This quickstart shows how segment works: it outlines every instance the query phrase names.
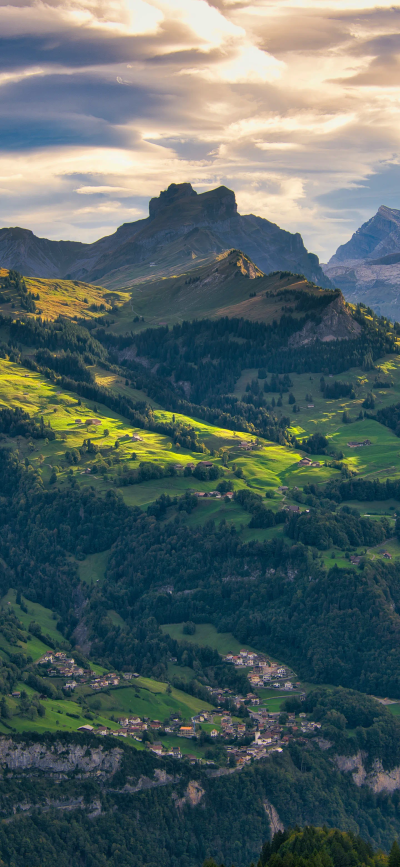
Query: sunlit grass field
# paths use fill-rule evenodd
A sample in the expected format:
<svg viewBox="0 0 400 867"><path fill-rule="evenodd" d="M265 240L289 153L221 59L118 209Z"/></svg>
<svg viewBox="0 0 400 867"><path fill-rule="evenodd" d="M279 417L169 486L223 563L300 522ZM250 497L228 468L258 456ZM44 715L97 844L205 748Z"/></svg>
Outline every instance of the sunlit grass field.
<svg viewBox="0 0 400 867"><path fill-rule="evenodd" d="M249 645L241 643L230 633L219 633L213 625L209 624L196 624L196 632L192 635L187 635L183 633L183 623L176 623L174 624L165 624L161 626L162 631L178 641L183 641L204 646L208 646L217 651L223 656L230 652L235 654L239 653L241 649L256 650Z"/></svg>

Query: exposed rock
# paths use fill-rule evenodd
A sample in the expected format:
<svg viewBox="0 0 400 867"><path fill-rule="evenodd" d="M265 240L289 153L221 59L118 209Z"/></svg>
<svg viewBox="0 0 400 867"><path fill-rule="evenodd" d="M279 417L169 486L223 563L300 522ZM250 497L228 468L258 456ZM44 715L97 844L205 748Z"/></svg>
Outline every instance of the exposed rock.
<svg viewBox="0 0 400 867"><path fill-rule="evenodd" d="M367 771L365 767L366 754L360 750L356 755L350 756L336 756L335 761L340 771L345 772L351 772L354 783L359 787L363 785L367 786L375 793L379 793L383 791L391 792L400 789L400 767L398 766L389 771L384 769L381 761L377 759L373 762L372 769Z"/></svg>
<svg viewBox="0 0 400 867"><path fill-rule="evenodd" d="M188 784L184 794L182 798L176 799L175 806L180 809L184 807L185 805L196 806L199 804L205 793L205 791L200 784L196 781L190 781Z"/></svg>
<svg viewBox="0 0 400 867"><path fill-rule="evenodd" d="M323 314L319 323L309 319L302 330L292 335L289 341L289 346L296 347L310 344L318 340L322 342L328 342L336 340L355 339L361 332L361 326L351 315L347 308L343 298L341 296L328 306Z"/></svg>
<svg viewBox="0 0 400 867"><path fill-rule="evenodd" d="M64 774L79 770L83 777L95 776L100 778L112 775L120 766L122 754L122 750L118 748L107 750L102 745L89 747L85 745L71 743L67 745L58 741L50 745L43 743L32 743L18 742L6 737L0 737L0 764L10 771L17 771L38 770L57 775Z"/></svg>
<svg viewBox="0 0 400 867"><path fill-rule="evenodd" d="M154 779L144 776L140 777L137 783L133 784L127 782L122 789L107 789L111 792L127 793L132 794L148 789L166 785L169 783L176 782L179 778L179 777L168 775L165 770L159 769L154 770Z"/></svg>
<svg viewBox="0 0 400 867"><path fill-rule="evenodd" d="M392 209L382 205L374 216L360 227L346 244L340 246L329 262L330 265L356 260L376 259L400 252L400 210Z"/></svg>
<svg viewBox="0 0 400 867"><path fill-rule="evenodd" d="M280 819L277 811L273 805L267 800L264 800L263 804L270 823L271 829L271 836L279 831L284 831L284 826Z"/></svg>

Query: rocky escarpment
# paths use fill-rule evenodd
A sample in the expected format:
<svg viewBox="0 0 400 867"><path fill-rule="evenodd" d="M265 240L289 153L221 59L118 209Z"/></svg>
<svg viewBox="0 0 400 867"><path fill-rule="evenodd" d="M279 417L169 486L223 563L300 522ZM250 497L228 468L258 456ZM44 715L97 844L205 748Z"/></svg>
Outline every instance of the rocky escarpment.
<svg viewBox="0 0 400 867"><path fill-rule="evenodd" d="M318 340L322 342L328 342L336 340L346 340L353 339L359 336L362 330L361 326L352 316L344 301L343 297L339 296L335 301L328 305L319 322L309 319L302 330L294 334L289 341L289 346L296 347L308 345Z"/></svg>
<svg viewBox="0 0 400 867"><path fill-rule="evenodd" d="M93 776L103 779L112 775L119 769L123 752L118 747L107 749L101 744L94 744L88 747L86 744L55 742L47 744L43 742L19 742L7 737L0 737L0 765L8 771L42 771L50 775L64 776L76 771L81 778Z"/></svg>
<svg viewBox="0 0 400 867"><path fill-rule="evenodd" d="M400 789L400 767L396 767L390 770L384 770L382 763L379 759L375 759L371 768L367 770L365 766L367 757L364 752L360 751L352 756L336 756L335 759L337 766L342 773L346 772L350 773L355 784L359 787L364 785L369 787L374 793L387 792L393 792Z"/></svg>

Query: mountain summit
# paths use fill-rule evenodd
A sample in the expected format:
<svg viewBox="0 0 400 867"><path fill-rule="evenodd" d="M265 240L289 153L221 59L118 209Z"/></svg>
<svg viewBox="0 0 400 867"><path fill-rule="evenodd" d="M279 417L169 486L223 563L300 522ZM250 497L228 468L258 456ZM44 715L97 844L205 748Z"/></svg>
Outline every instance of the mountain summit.
<svg viewBox="0 0 400 867"><path fill-rule="evenodd" d="M365 259L377 259L395 253L400 253L400 211L381 205L374 216L360 227L346 244L340 246L327 264L331 265L346 261Z"/></svg>
<svg viewBox="0 0 400 867"><path fill-rule="evenodd" d="M101 282L110 288L127 287L132 281L176 274L177 269L195 267L213 260L224 251L235 248L243 251L264 272L283 270L304 274L308 279L326 287L331 285L320 266L318 257L307 251L300 234L287 232L268 220L250 214L243 216L238 213L234 192L223 186L198 194L189 183L172 184L149 202L149 217L132 223L123 224L116 232L92 244L81 244L77 242L54 241L38 238L26 229L0 229L0 267L16 268L27 277L65 277L93 282Z"/></svg>
<svg viewBox="0 0 400 867"><path fill-rule="evenodd" d="M324 268L324 272L332 282L342 290L348 300L355 302L361 301L373 308L376 312L395 320L400 320L400 210L381 205L374 216L360 227L346 244L340 246Z"/></svg>

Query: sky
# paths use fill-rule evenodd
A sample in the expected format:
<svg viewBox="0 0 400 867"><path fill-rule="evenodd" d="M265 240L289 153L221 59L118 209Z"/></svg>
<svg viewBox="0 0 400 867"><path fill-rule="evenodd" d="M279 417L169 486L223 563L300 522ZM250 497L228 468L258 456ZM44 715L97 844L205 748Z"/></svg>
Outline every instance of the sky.
<svg viewBox="0 0 400 867"><path fill-rule="evenodd" d="M240 213L254 213L302 235L307 247L325 261L383 204L400 209L400 7L384 0L378 5L368 0L161 0L0 0L0 226L23 226L46 238L92 241L115 230L116 226L148 215L148 200L172 182L190 181L198 193L223 184L235 191Z"/></svg>

